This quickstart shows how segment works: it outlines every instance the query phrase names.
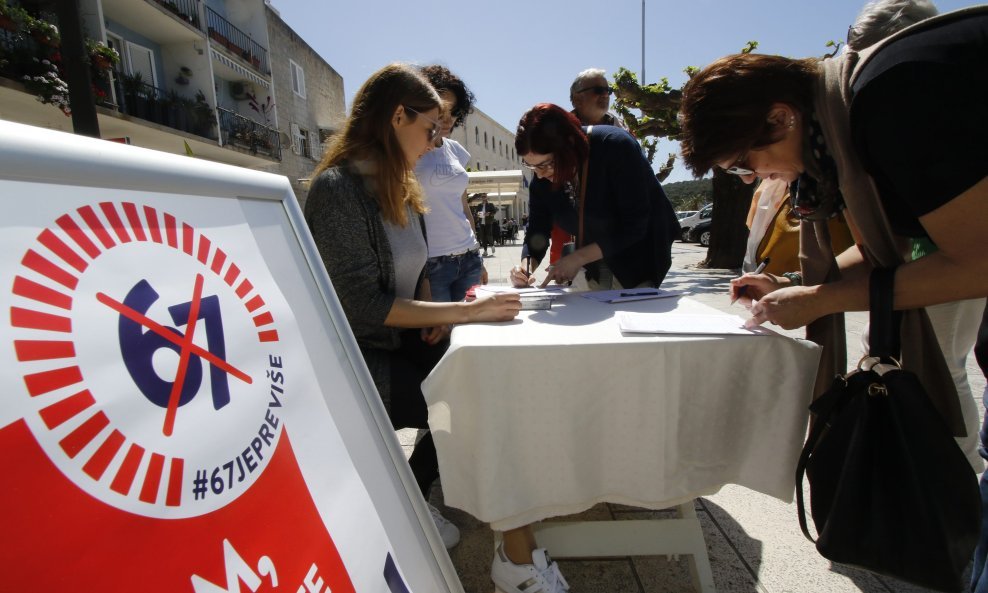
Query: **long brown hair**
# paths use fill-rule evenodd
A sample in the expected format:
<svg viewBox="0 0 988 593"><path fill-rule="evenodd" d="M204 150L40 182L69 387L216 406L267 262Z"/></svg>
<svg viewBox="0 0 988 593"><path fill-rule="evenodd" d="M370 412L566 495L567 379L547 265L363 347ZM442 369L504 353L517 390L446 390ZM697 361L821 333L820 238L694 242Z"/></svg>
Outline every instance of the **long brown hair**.
<svg viewBox="0 0 988 593"><path fill-rule="evenodd" d="M441 103L438 94L418 70L405 64L395 63L384 67L371 75L356 94L350 113L341 132L331 140L324 156L315 169L313 178L328 168L340 165L346 161L370 161L370 170L363 173L369 177L383 217L386 221L402 226L408 223L405 205L410 205L415 212L424 213L426 209L423 194L413 172L414 162L408 162L395 133L392 120L398 106L406 106L406 116L415 121L418 112L425 112L438 107Z"/></svg>

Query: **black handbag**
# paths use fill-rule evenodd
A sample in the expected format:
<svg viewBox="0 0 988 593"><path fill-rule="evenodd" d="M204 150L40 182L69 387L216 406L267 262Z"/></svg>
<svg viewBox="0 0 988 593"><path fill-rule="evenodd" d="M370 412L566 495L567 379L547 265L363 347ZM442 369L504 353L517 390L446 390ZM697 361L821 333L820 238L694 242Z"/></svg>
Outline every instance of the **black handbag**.
<svg viewBox="0 0 988 593"><path fill-rule="evenodd" d="M959 591L965 588L962 578L978 540L981 518L980 494L975 473L915 375L902 369L894 357L899 355L898 315L893 312L892 297L895 268L873 270L870 280L870 350L856 370L836 378L830 389L810 405L814 422L799 459L796 475L798 517L803 534L812 541L805 515L802 487L804 471L810 482L810 509L818 535L816 547L825 558L942 591Z"/></svg>

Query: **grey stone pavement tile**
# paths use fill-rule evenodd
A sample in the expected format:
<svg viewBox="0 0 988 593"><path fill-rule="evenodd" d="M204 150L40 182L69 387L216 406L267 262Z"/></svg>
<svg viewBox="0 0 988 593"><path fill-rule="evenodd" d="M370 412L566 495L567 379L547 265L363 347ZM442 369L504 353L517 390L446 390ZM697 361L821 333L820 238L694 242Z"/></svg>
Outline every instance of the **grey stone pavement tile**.
<svg viewBox="0 0 988 593"><path fill-rule="evenodd" d="M717 591L723 593L926 593L930 591L856 569L833 564L820 556L799 530L795 505L738 486L728 484L716 494L696 500L697 515L702 527ZM686 556L644 556L627 558L559 560L560 568L571 586L571 593L688 593L696 590L691 580ZM465 512L443 506L441 487L436 483L429 500L461 529L461 543L449 552L466 593L489 593L495 590L489 578L495 535L488 527ZM742 316L746 315L741 306L728 304L726 282L737 275L737 271L700 269L696 265L705 258L706 249L694 244L676 242L673 246L673 265L662 288L690 291L692 298L719 310ZM598 505L579 515L560 518L566 520L638 519L677 515L674 510L654 511L614 504ZM520 242L500 247L484 261L492 284L506 284L510 268L520 260ZM868 318L864 312L846 315L849 360L860 355L860 335ZM986 383L972 356L968 359L968 371L973 393L980 395ZM399 439L408 456L418 434L412 429L399 431ZM785 335L802 338L802 330L787 331L771 327Z"/></svg>

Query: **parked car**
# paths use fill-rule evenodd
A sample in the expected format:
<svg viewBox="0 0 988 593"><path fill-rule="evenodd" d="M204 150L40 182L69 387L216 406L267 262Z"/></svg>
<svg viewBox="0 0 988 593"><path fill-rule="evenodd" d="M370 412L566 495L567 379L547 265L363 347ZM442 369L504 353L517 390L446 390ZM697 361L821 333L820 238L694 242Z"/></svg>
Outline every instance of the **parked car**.
<svg viewBox="0 0 988 593"><path fill-rule="evenodd" d="M691 216L689 216L680 220L681 229L682 231L681 238L683 242L687 242L691 240L691 230L698 224L703 221L710 221L712 210L712 204L709 204Z"/></svg>
<svg viewBox="0 0 988 593"><path fill-rule="evenodd" d="M698 211L676 211L677 219L681 221L683 219L693 215Z"/></svg>
<svg viewBox="0 0 988 593"><path fill-rule="evenodd" d="M692 241L697 241L703 246L708 247L710 244L710 238L712 219L709 218L696 224L689 232L689 239Z"/></svg>

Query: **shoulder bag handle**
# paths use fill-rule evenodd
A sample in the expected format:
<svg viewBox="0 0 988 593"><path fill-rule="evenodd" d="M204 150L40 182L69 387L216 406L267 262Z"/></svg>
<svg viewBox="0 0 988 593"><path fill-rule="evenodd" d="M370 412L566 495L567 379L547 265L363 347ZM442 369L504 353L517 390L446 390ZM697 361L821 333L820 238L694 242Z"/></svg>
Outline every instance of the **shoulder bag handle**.
<svg viewBox="0 0 988 593"><path fill-rule="evenodd" d="M894 282L896 267L874 268L869 277L869 309L870 313L869 348L869 355L883 359L893 359L897 360L901 357L900 340L900 332L901 314L894 312Z"/></svg>

